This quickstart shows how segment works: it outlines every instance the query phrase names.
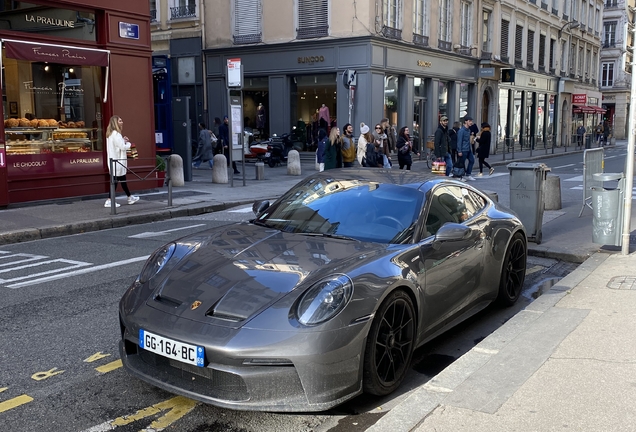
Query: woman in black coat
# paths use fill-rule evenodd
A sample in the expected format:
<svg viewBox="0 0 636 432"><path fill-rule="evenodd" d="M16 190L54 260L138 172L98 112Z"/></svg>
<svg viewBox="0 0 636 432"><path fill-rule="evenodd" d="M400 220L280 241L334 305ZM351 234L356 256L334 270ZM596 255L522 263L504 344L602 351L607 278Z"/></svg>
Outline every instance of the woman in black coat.
<svg viewBox="0 0 636 432"><path fill-rule="evenodd" d="M476 138L476 142L478 143L478 147L476 151L479 163L479 172L478 176L483 176L483 166L485 165L489 170L489 175L493 175L494 169L487 163L485 159L489 157L489 153L491 144L491 136L490 125L484 121L481 126L481 131L480 136Z"/></svg>
<svg viewBox="0 0 636 432"><path fill-rule="evenodd" d="M398 157L399 168L402 169L406 166L407 171L411 169L412 161L412 153L413 153L419 156L415 149L413 149L411 140L409 134L409 130L406 126L401 128L398 134L398 138L396 146Z"/></svg>

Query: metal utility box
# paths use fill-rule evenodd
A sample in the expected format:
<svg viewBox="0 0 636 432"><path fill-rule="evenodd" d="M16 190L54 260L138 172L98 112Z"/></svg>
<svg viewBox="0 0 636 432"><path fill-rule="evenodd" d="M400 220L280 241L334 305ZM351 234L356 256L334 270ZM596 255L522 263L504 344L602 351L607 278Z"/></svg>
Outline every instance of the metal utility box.
<svg viewBox="0 0 636 432"><path fill-rule="evenodd" d="M542 223L544 208L544 200L543 196L544 186L550 168L541 163L528 163L516 162L507 165L510 173L510 208L518 215L526 230L528 239L539 245L542 240Z"/></svg>
<svg viewBox="0 0 636 432"><path fill-rule="evenodd" d="M617 188L613 189L602 187L592 187L592 208L593 212L592 229L592 243L607 245L622 246L622 237L621 233L622 225L625 179L623 173L597 173L593 175L593 179L601 182L618 181Z"/></svg>

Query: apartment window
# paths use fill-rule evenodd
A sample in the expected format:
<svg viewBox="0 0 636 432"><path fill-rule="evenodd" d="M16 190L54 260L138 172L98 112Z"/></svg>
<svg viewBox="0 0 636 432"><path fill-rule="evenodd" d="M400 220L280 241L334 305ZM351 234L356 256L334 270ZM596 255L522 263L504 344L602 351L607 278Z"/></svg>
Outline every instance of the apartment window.
<svg viewBox="0 0 636 432"><path fill-rule="evenodd" d="M591 50L588 49L586 52L586 58L585 77L587 79L589 79L591 74L591 67L592 67L591 63L592 57Z"/></svg>
<svg viewBox="0 0 636 432"><path fill-rule="evenodd" d="M439 17L440 15L440 40L450 42L451 40L451 22L450 15L452 12L452 4L451 0L440 0Z"/></svg>
<svg viewBox="0 0 636 432"><path fill-rule="evenodd" d="M573 0L572 3L571 8L572 6L571 16L573 21L578 21L579 17L579 4L577 0Z"/></svg>
<svg viewBox="0 0 636 432"><path fill-rule="evenodd" d="M491 41L492 37L491 30L491 24L492 12L489 10L482 10L482 39L483 37L482 46L482 51L485 52L491 53L492 51Z"/></svg>
<svg viewBox="0 0 636 432"><path fill-rule="evenodd" d="M556 14L558 14L559 4L560 0L553 0L552 3L552 12Z"/></svg>
<svg viewBox="0 0 636 432"><path fill-rule="evenodd" d="M401 29L401 0L383 0L383 22L385 26L390 28Z"/></svg>
<svg viewBox="0 0 636 432"><path fill-rule="evenodd" d="M472 5L470 2L463 1L461 4L461 25L460 44L465 47L469 47L471 43L472 26L471 25L472 19L472 15L471 11Z"/></svg>
<svg viewBox="0 0 636 432"><path fill-rule="evenodd" d="M428 20L427 7L428 3L424 0L414 0L414 4L413 11L414 9L413 26L413 33L420 35L428 35Z"/></svg>
<svg viewBox="0 0 636 432"><path fill-rule="evenodd" d="M328 0L298 0L298 19L297 38L302 39L323 37L329 35L329 15Z"/></svg>
<svg viewBox="0 0 636 432"><path fill-rule="evenodd" d="M544 68L545 66L545 52L546 36L542 34L541 34L539 38L539 55L538 64L540 68Z"/></svg>
<svg viewBox="0 0 636 432"><path fill-rule="evenodd" d="M188 18L193 18L197 16L196 0L171 0L169 9L170 9L170 20Z"/></svg>
<svg viewBox="0 0 636 432"><path fill-rule="evenodd" d="M501 26L500 49L500 54L502 58L508 59L509 54L508 49L509 51L509 21L501 20Z"/></svg>
<svg viewBox="0 0 636 432"><path fill-rule="evenodd" d="M158 12L156 2L156 0L150 0L150 21L153 22L157 22L158 20Z"/></svg>
<svg viewBox="0 0 636 432"><path fill-rule="evenodd" d="M580 46L578 53L578 66L577 75L582 76L583 76L584 70L583 71L584 63L584 49Z"/></svg>
<svg viewBox="0 0 636 432"><path fill-rule="evenodd" d="M597 7L595 17L594 28L595 32L601 31L600 30L601 25L600 24L601 20L601 16L600 9L601 8Z"/></svg>
<svg viewBox="0 0 636 432"><path fill-rule="evenodd" d="M605 3L605 8L617 7L617 0L606 0Z"/></svg>
<svg viewBox="0 0 636 432"><path fill-rule="evenodd" d="M244 44L257 43L262 41L262 0L233 0L234 11L233 36L235 44Z"/></svg>
<svg viewBox="0 0 636 432"><path fill-rule="evenodd" d="M581 0L580 20L581 25L586 25L587 15L586 17L587 11L587 5L586 0Z"/></svg>
<svg viewBox="0 0 636 432"><path fill-rule="evenodd" d="M555 45L556 41L554 39L550 39L549 54L549 66L551 69L555 69L555 55L554 57L555 51L554 53Z"/></svg>
<svg viewBox="0 0 636 432"><path fill-rule="evenodd" d="M598 54L599 53L595 52L593 54L591 70L591 76L594 81L595 79L596 81L598 69L597 71L596 65L598 64Z"/></svg>
<svg viewBox="0 0 636 432"><path fill-rule="evenodd" d="M528 30L527 33L527 55L526 60L528 68L533 66L534 52L534 44L535 32L532 30Z"/></svg>
<svg viewBox="0 0 636 432"><path fill-rule="evenodd" d="M614 69L614 64L610 62L602 62L601 85L603 87L609 87L613 86L614 74L613 75Z"/></svg>
<svg viewBox="0 0 636 432"><path fill-rule="evenodd" d="M571 75L575 74L576 58L576 46L575 44L571 44L570 50L569 65L569 71Z"/></svg>
<svg viewBox="0 0 636 432"><path fill-rule="evenodd" d="M516 26L515 37L515 56L514 58L515 62L520 62L522 61L523 39L523 27L519 25Z"/></svg>
<svg viewBox="0 0 636 432"><path fill-rule="evenodd" d="M615 46L616 42L616 33L617 21L613 21L609 22L604 22L604 40L603 45L606 47L611 47Z"/></svg>
<svg viewBox="0 0 636 432"><path fill-rule="evenodd" d="M563 18L567 20L569 19L568 16L571 16L571 5L570 0L564 0L563 14Z"/></svg>

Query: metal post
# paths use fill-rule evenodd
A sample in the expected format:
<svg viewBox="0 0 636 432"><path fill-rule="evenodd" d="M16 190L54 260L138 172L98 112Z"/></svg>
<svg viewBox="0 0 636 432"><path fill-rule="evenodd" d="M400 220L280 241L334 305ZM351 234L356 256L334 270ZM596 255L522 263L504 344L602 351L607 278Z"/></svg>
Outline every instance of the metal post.
<svg viewBox="0 0 636 432"><path fill-rule="evenodd" d="M172 182L170 170L170 165L171 167L170 160L171 156L172 155L168 156L167 167L166 173L168 182L168 206L172 208Z"/></svg>
<svg viewBox="0 0 636 432"><path fill-rule="evenodd" d="M630 100L629 132L628 137L628 145L626 163L625 183L624 194L624 205L621 255L629 255L629 242L633 188L634 164L635 143L636 121L636 77L634 77L634 71L636 67L636 61L632 58L631 67L632 65ZM633 26L634 37L636 37L636 26Z"/></svg>
<svg viewBox="0 0 636 432"><path fill-rule="evenodd" d="M114 173L115 167L115 159L109 159L110 167L110 189L111 211L111 215L116 215L116 203L115 199L116 193L116 186Z"/></svg>

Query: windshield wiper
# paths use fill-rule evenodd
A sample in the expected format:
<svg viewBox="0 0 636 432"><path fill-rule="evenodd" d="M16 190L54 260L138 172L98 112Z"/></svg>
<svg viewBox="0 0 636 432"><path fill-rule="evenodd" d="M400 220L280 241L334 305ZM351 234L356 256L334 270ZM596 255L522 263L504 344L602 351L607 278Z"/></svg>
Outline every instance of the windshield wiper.
<svg viewBox="0 0 636 432"><path fill-rule="evenodd" d="M300 232L299 234L303 235L312 236L316 236L332 238L339 239L355 241L359 240L351 237L336 234L324 233L322 233Z"/></svg>

